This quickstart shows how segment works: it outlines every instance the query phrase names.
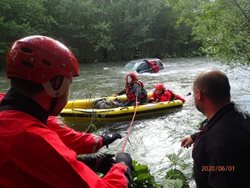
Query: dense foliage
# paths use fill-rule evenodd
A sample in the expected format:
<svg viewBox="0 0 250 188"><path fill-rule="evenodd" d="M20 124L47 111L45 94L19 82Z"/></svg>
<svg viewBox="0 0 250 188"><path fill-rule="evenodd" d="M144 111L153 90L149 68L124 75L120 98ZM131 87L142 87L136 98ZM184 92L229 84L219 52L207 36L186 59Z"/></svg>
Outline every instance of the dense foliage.
<svg viewBox="0 0 250 188"><path fill-rule="evenodd" d="M138 161L133 161L133 169L134 167L133 174L133 183L131 187L134 188L141 188L145 187L150 188L160 188L160 184L158 184L156 183L154 178L150 173L150 171L147 165L143 165L137 162Z"/></svg>
<svg viewBox="0 0 250 188"><path fill-rule="evenodd" d="M192 28L193 39L202 43L201 48L204 54L222 59L223 60L232 61L250 64L250 0L206 0L208 1L200 0L176 0L175 3L175 8L179 11L183 11L179 17L179 22L184 23L188 25Z"/></svg>
<svg viewBox="0 0 250 188"><path fill-rule="evenodd" d="M250 63L250 0L115 0L30 0L0 0L0 61L4 61L4 57L7 49L10 44L17 39L29 35L39 34L56 38L72 48L80 62L109 61L113 61L117 60L122 61L134 58L135 49L139 49L139 57L158 57L162 58L167 57L190 56L207 54L229 60L237 60Z"/></svg>

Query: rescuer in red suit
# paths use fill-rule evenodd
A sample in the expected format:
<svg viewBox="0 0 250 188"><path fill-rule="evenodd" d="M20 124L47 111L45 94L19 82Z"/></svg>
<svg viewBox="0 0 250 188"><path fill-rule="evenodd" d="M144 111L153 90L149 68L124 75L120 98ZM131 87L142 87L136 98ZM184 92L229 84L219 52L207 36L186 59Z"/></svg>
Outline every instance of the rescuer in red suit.
<svg viewBox="0 0 250 188"><path fill-rule="evenodd" d="M176 94L170 90L166 89L162 83L158 83L157 85L156 83L155 90L153 92L153 96L151 100L153 102L162 102L174 100L181 100L184 104L185 100L183 97L182 97Z"/></svg>
<svg viewBox="0 0 250 188"><path fill-rule="evenodd" d="M10 80L11 87L2 100L0 106L0 149L1 153L0 160L0 187L59 187L114 187L127 187L131 182L132 159L128 153L118 153L115 159L115 163L102 179L85 164L77 160L77 153L81 151L81 146L77 147L67 135L52 130L48 125L48 121L53 121L53 117L58 115L67 102L70 85L74 76L79 76L79 70L78 63L73 53L64 45L58 41L48 37L35 35L17 40L12 46L6 57L7 69L7 76ZM100 146L105 145L105 139L100 139ZM49 115L52 120L48 120Z"/></svg>

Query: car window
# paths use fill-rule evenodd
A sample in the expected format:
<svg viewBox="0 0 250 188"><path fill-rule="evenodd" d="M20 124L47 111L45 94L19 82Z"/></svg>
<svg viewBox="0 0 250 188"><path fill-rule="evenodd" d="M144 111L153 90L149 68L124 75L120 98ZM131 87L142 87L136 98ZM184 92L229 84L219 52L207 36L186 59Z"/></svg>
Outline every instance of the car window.
<svg viewBox="0 0 250 188"><path fill-rule="evenodd" d="M156 61L156 62L159 66L163 66L162 62L160 61Z"/></svg>
<svg viewBox="0 0 250 188"><path fill-rule="evenodd" d="M149 67L148 63L144 61L145 62L143 62L138 66L137 71L138 72L144 72L149 69Z"/></svg>
<svg viewBox="0 0 250 188"><path fill-rule="evenodd" d="M129 70L136 71L136 65L135 67L136 63L137 62L132 61L130 62L128 62L125 66L125 68Z"/></svg>

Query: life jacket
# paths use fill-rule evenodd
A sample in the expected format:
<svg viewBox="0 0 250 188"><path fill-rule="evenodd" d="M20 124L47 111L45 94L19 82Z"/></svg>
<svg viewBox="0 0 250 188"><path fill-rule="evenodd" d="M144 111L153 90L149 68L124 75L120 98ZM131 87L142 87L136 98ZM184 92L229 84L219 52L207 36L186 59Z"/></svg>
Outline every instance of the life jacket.
<svg viewBox="0 0 250 188"><path fill-rule="evenodd" d="M131 83L127 85L125 89L126 89L126 94L129 101L135 101L136 99L136 94L133 89L134 88L132 88L135 83L137 83L141 88L141 95L140 99L137 99L138 101L147 97L146 90L145 91L144 86L143 82L142 82L138 80L138 81L131 82Z"/></svg>
<svg viewBox="0 0 250 188"><path fill-rule="evenodd" d="M160 68L158 64L157 65L156 61L148 61L149 65L151 69L151 72L155 73L159 72Z"/></svg>
<svg viewBox="0 0 250 188"><path fill-rule="evenodd" d="M153 96L154 100L158 100L157 99L161 102L167 101L171 101L175 99L175 94L170 90L164 89L162 93L160 95L158 92L154 91Z"/></svg>

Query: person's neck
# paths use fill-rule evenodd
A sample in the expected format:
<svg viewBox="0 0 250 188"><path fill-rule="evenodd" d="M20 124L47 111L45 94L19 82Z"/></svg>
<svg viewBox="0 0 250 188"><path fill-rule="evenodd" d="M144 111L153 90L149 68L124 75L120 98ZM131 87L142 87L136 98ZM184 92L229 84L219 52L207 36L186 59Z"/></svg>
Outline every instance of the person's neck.
<svg viewBox="0 0 250 188"><path fill-rule="evenodd" d="M15 88L18 92L25 96L30 98L43 108L44 111L47 112L48 112L49 107L50 105L51 99L46 92L42 91L41 92L36 94L37 95L30 95L24 92L21 92L23 91Z"/></svg>
<svg viewBox="0 0 250 188"><path fill-rule="evenodd" d="M10 108L15 110L24 112L31 115L46 124L47 118L48 118L48 114L47 112L41 104L43 103L37 99L37 101L35 98L28 95L25 95L24 92L21 92L15 88L12 87L6 94L2 100L1 102L1 106L7 106Z"/></svg>
<svg viewBox="0 0 250 188"><path fill-rule="evenodd" d="M209 103L205 104L205 109L204 114L207 118L209 120L222 108L226 105L230 103L230 101L226 102L222 102L218 103L220 102L216 103L208 102Z"/></svg>

